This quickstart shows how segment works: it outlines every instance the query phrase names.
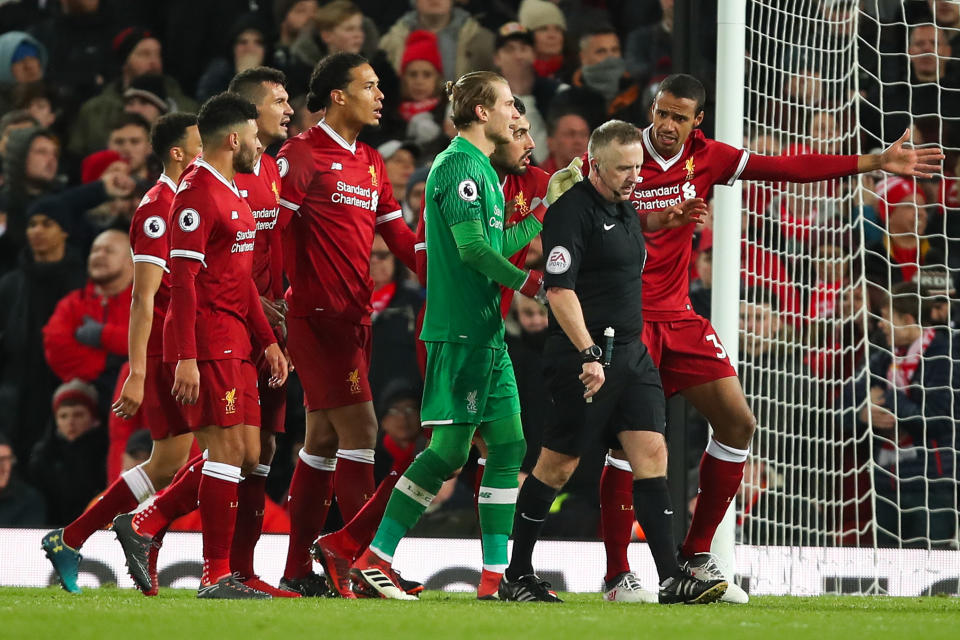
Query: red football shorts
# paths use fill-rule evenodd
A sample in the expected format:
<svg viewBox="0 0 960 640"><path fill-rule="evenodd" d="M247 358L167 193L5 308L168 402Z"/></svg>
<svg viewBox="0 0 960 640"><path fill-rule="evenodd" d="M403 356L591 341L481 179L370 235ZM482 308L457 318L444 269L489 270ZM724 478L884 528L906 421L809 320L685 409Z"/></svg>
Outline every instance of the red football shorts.
<svg viewBox="0 0 960 640"><path fill-rule="evenodd" d="M255 426L260 426L260 409L257 388L257 370L249 360L233 359L199 361L200 385L199 397L195 405L180 405L180 410L190 430L198 430L211 425L229 427L241 424ZM167 364L172 381L176 364Z"/></svg>
<svg viewBox="0 0 960 640"><path fill-rule="evenodd" d="M288 349L304 390L304 405L308 411L336 408L371 401L372 395L368 378L371 352L371 326L332 318L314 316L306 317L287 317L288 338Z"/></svg>
<svg viewBox="0 0 960 640"><path fill-rule="evenodd" d="M675 321L651 321L645 319L642 338L659 370L664 393L667 398L687 388L737 375L719 338L709 321L699 316L692 314Z"/></svg>
<svg viewBox="0 0 960 640"><path fill-rule="evenodd" d="M153 440L162 440L169 437L190 433L182 412L182 407L171 394L173 386L173 369L162 362L162 356L147 356L143 403L138 413L143 416L143 421L149 430Z"/></svg>
<svg viewBox="0 0 960 640"><path fill-rule="evenodd" d="M272 374L265 357L262 352L256 362L258 377L257 381L260 403L261 428L276 433L285 433L285 412L287 393L287 387L286 383L279 388L273 388L268 385Z"/></svg>

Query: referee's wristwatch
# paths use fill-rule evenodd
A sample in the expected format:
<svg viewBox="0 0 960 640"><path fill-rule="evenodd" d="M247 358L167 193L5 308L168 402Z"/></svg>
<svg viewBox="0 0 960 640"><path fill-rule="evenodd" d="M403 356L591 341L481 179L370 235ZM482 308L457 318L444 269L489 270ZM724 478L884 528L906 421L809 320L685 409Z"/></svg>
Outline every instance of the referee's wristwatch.
<svg viewBox="0 0 960 640"><path fill-rule="evenodd" d="M595 344L579 352L583 363L594 362L599 362L603 354L601 347Z"/></svg>

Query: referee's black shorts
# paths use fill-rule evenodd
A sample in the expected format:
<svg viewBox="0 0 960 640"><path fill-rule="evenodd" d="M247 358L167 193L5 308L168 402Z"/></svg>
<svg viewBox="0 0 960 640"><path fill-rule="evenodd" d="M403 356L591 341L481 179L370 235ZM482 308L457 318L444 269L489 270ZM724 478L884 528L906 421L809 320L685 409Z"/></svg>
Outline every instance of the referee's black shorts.
<svg viewBox="0 0 960 640"><path fill-rule="evenodd" d="M544 352L544 375L551 397L551 408L545 424L542 440L543 447L567 455L580 457L598 440L608 448L617 449L621 448L618 436L621 431L653 431L663 434L665 429L665 401L659 374L645 345L638 339L629 342L615 345L611 365L605 369L605 382L590 404L582 397L585 389L579 377L582 371L582 358L577 352Z"/></svg>

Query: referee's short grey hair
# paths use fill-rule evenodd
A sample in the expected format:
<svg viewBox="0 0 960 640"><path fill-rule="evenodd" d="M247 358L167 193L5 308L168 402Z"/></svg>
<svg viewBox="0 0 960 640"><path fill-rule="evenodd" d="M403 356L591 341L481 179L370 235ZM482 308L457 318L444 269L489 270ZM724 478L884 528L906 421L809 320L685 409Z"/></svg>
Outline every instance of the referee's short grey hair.
<svg viewBox="0 0 960 640"><path fill-rule="evenodd" d="M595 158L600 151L614 142L624 145L643 141L641 129L630 123L614 119L606 122L592 132L588 145L588 154L590 158Z"/></svg>

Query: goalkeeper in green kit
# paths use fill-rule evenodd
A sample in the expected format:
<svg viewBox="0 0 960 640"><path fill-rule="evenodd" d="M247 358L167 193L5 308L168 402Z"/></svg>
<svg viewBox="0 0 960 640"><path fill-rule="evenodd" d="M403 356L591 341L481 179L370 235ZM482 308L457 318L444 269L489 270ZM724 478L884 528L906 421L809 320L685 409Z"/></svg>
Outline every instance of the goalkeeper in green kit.
<svg viewBox="0 0 960 640"><path fill-rule="evenodd" d="M427 252L427 303L421 339L426 343L427 359L421 424L434 430L430 443L398 481L372 544L350 569L351 576L362 590L373 589L386 599L416 599L399 588L391 565L398 542L419 519L446 479L466 462L475 432L482 436L489 450L479 495L478 508L482 534L483 570L477 598L496 599L502 573L507 565L507 541L512 531L520 465L526 449L520 419L520 408L513 368L504 343L500 284L534 298L542 290L542 273L518 269L506 259L531 241L543 227L533 215L504 231L504 198L489 157L497 144L506 144L512 136L511 126L520 118L506 80L493 72L472 72L447 85L453 122L460 133L434 161L426 184L424 209Z"/></svg>

